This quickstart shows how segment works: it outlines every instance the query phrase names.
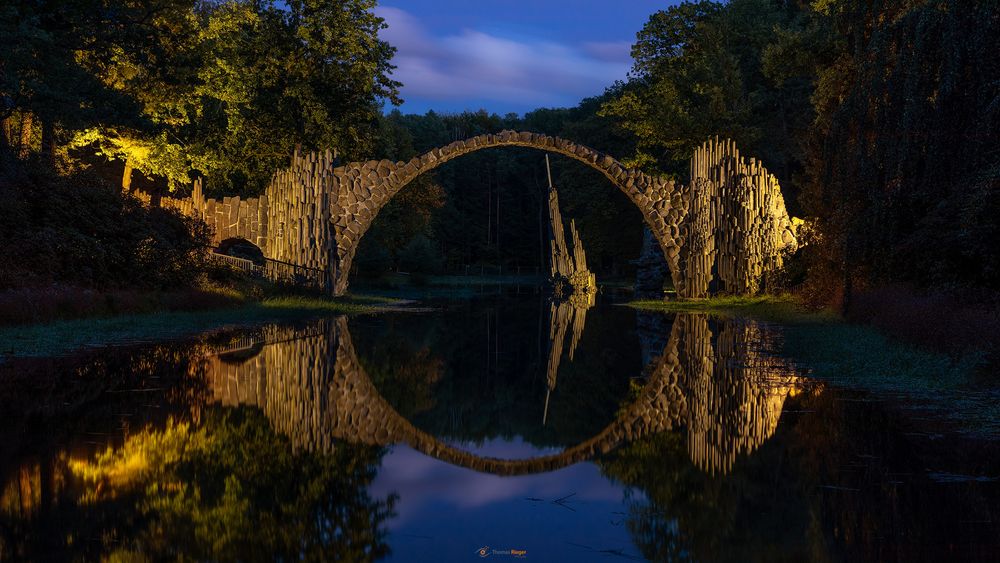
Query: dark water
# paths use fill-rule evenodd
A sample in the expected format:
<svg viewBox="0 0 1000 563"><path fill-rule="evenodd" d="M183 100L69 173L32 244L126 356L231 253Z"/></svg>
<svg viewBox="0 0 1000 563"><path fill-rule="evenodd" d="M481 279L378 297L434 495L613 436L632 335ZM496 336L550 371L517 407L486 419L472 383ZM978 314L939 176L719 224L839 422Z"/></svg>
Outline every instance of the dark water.
<svg viewBox="0 0 1000 563"><path fill-rule="evenodd" d="M1000 559L1000 460L995 439L957 432L917 405L818 379L786 346L787 328L741 319L712 319L699 314L658 315L609 304L554 307L536 293L434 301L435 311L329 319L207 336L192 341L45 360L0 363L0 556L5 560L127 559L476 561L482 548L488 560L583 561L646 560L679 561L994 561Z"/></svg>

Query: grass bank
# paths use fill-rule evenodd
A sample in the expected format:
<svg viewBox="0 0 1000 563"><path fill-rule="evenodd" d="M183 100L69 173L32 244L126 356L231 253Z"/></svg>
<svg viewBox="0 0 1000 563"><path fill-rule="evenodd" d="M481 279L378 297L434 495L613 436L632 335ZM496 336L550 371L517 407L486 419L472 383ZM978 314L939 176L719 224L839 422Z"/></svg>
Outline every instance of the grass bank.
<svg viewBox="0 0 1000 563"><path fill-rule="evenodd" d="M816 310L807 308L793 296L785 295L765 295L749 297L729 296L701 299L685 299L665 301L659 300L643 300L631 301L627 305L635 309L668 313L690 312L695 313L704 313L716 316L746 316L762 320L785 323L824 323L839 322L839 317L831 310Z"/></svg>
<svg viewBox="0 0 1000 563"><path fill-rule="evenodd" d="M407 307L408 303L397 299L367 296L350 296L334 298L293 295L270 297L236 307L211 310L187 311L172 311L85 319L61 320L39 324L0 327L0 359L19 357L43 357L63 355L87 348L148 343L177 339L208 331L303 319L332 314L367 314L383 312Z"/></svg>

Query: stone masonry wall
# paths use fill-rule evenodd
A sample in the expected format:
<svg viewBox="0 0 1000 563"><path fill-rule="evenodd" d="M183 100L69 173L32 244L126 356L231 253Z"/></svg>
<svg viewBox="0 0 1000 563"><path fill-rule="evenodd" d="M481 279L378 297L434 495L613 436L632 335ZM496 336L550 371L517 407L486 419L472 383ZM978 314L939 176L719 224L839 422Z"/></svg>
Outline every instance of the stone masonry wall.
<svg viewBox="0 0 1000 563"><path fill-rule="evenodd" d="M691 162L691 185L685 185L623 165L610 156L566 140L536 133L507 131L457 141L405 162L377 161L353 162L337 167L331 151L300 154L297 150L288 169L277 172L263 197L244 200L238 198L204 199L199 182L191 199L163 198L161 204L204 219L215 229L216 242L239 236L257 244L269 258L325 271L334 282L331 289L337 296L346 292L352 263L359 243L384 205L412 180L450 160L481 149L502 146L521 146L561 154L597 169L638 207L648 228L662 250L678 297L700 298L717 293L745 294L759 291L767 274L781 265L782 251L796 247L795 229L787 213L777 180L757 161L743 159L731 141L710 141L697 150Z"/></svg>
<svg viewBox="0 0 1000 563"><path fill-rule="evenodd" d="M192 196L187 198L162 197L160 201L160 206L175 209L186 215L202 218L213 230L213 242L217 244L231 238L241 238L255 244L266 252L265 248L268 240L268 197L242 199L238 197L226 197L221 200L204 198L201 179L196 179Z"/></svg>

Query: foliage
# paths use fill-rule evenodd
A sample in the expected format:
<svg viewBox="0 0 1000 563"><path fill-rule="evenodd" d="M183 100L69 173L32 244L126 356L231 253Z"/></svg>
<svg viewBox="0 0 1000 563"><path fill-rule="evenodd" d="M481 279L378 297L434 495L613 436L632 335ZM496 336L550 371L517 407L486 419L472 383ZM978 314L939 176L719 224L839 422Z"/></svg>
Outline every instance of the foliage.
<svg viewBox="0 0 1000 563"><path fill-rule="evenodd" d="M819 70L814 101L818 116L808 138L809 154L808 182L803 200L821 233L813 259L811 275L816 283L841 284L848 290L902 281L925 287L960 286L1000 288L1000 257L996 210L1000 207L1000 66L993 52L1000 41L1000 16L993 2L881 0L862 4L831 0L821 6L840 37L837 60Z"/></svg>
<svg viewBox="0 0 1000 563"><path fill-rule="evenodd" d="M0 288L40 285L55 282L105 288L128 286L144 288L165 288L189 285L201 270L210 237L205 225L167 209L146 207L140 201L86 172L61 177L40 166L19 166L14 170L0 175L0 206L4 211L4 219L0 224L0 236L5 242L0 251L0 259L7 265L0 274Z"/></svg>
<svg viewBox="0 0 1000 563"><path fill-rule="evenodd" d="M418 235L409 242L403 249L401 262L401 266L405 271L423 274L442 270L442 261L441 254L430 239L422 235Z"/></svg>
<svg viewBox="0 0 1000 563"><path fill-rule="evenodd" d="M108 450L91 459L72 459L69 469L84 485L77 502L97 508L118 498L133 504L141 516L129 524L139 526L124 545L115 547L112 557L142 554L154 558L246 560L262 557L349 561L380 558L389 553L382 524L393 515L394 496L384 500L372 499L366 491L381 457L381 450L365 446L340 445L330 454L295 453L287 439L274 434L263 414L252 410L209 410L202 425L170 421L163 430L148 429L128 438L121 448ZM122 528L108 531L111 536L124 532Z"/></svg>
<svg viewBox="0 0 1000 563"><path fill-rule="evenodd" d="M653 14L638 35L633 50L634 66L629 82L618 86L616 93L602 108L601 114L616 119L638 138L638 148L631 162L667 172L681 173L695 148L711 136L731 137L743 151L760 159L786 184L801 167L801 154L789 138L806 128L811 119L809 62L823 49L823 35L808 28L800 3L771 0L735 0L725 3L704 0L684 3Z"/></svg>
<svg viewBox="0 0 1000 563"><path fill-rule="evenodd" d="M160 0L138 3L115 0L110 3L76 2L54 11L26 1L4 6L0 62L4 79L0 82L1 120L26 112L38 117L42 124L43 149L56 143L53 137L57 132L68 147L127 162L126 175L134 168L146 176L162 178L171 189L188 184L194 175L204 175L208 191L253 195L259 192L298 144L306 149L335 148L346 157L357 158L370 152L375 123L383 99L398 103L398 84L389 78L393 48L377 37L385 23L371 12L375 0L329 0L198 2L191 0ZM78 165L88 160L77 154L67 164Z"/></svg>
<svg viewBox="0 0 1000 563"><path fill-rule="evenodd" d="M136 110L133 101L109 88L90 70L111 60L116 51L132 48L144 28L136 24L143 21L145 16L162 7L149 3L116 2L115 9L108 9L102 1L84 0L79 2L61 2L57 7L42 3L23 1L8 2L0 6L0 120L6 121L17 113L34 115L40 122L41 151L52 158L57 141L55 137L57 124L71 130L107 120L121 121ZM164 0L163 4L169 4L173 0Z"/></svg>
<svg viewBox="0 0 1000 563"><path fill-rule="evenodd" d="M504 272L545 270L547 258L546 179L544 157L538 150L502 147L474 152L421 176L386 205L361 244L357 259L361 273L376 273L379 268L399 267L404 247L414 243L423 252L434 248L434 271L465 273L465 267L484 263ZM630 146L630 136L596 113L603 98L592 98L571 109L539 109L521 117L514 115L501 116L483 111L446 115L429 112L424 115L405 115L395 110L381 121L377 157L403 161L456 140L507 129L532 131L561 136L617 156ZM630 269L629 258L637 256L641 240L641 218L634 206L599 173L578 162L556 155L552 159L553 180L559 191L564 214L575 219L587 250L591 267L601 274L620 274ZM438 248L443 255L443 262L437 259ZM388 264L383 253L389 252Z"/></svg>

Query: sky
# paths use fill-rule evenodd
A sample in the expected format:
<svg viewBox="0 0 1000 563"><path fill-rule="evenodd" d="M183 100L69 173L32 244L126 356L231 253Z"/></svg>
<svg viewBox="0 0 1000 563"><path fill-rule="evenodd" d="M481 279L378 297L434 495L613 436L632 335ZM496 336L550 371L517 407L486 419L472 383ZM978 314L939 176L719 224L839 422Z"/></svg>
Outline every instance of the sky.
<svg viewBox="0 0 1000 563"><path fill-rule="evenodd" d="M631 66L630 48L649 15L676 2L656 0L383 0L374 11L390 26L381 32L381 37L397 48L393 78L405 84L400 91L405 102L400 108L404 113L424 113L430 110L453 113L484 108L501 115L511 112L522 114L538 107L572 107L584 98L600 94L615 81L625 79Z"/></svg>

